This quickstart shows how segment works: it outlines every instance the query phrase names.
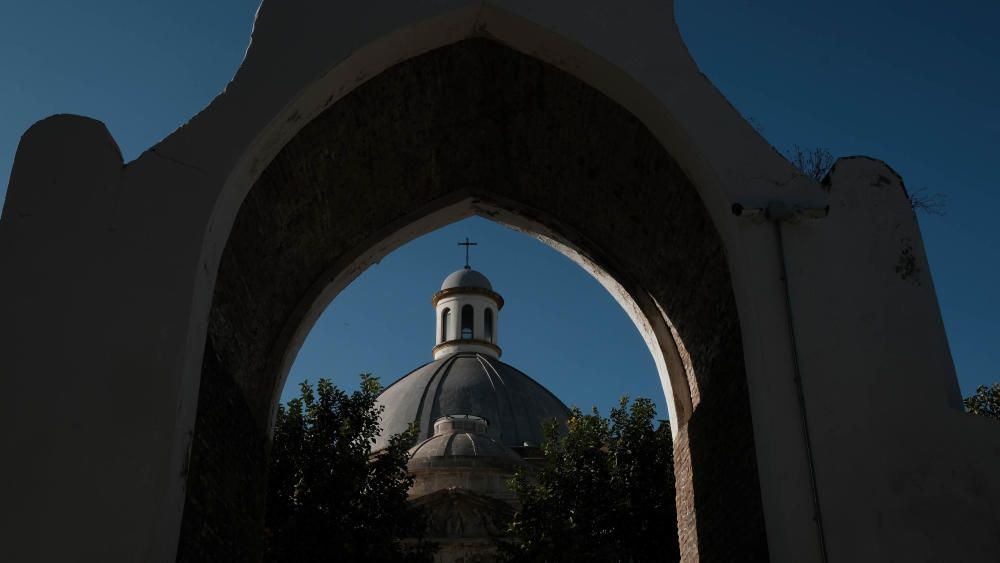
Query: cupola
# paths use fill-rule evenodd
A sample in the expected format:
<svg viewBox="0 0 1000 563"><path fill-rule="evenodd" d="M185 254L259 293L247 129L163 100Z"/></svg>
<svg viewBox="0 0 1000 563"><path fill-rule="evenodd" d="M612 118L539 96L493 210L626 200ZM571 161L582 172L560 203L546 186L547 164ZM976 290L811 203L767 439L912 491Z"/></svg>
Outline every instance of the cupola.
<svg viewBox="0 0 1000 563"><path fill-rule="evenodd" d="M469 266L469 248L478 244L467 239L458 245L465 247L465 264L463 268L448 275L432 298L436 319L435 345L433 349L433 358L437 360L459 352L473 352L499 358L502 352L497 343L499 312L503 305L503 298L493 290L492 285L486 276Z"/></svg>
<svg viewBox="0 0 1000 563"><path fill-rule="evenodd" d="M436 360L458 352L475 352L498 358L501 354L501 350L497 343L499 312L503 305L503 298L493 290L492 286L486 276L466 265L463 269L454 272L445 278L439 291L434 294L432 299L437 321L433 355Z"/></svg>

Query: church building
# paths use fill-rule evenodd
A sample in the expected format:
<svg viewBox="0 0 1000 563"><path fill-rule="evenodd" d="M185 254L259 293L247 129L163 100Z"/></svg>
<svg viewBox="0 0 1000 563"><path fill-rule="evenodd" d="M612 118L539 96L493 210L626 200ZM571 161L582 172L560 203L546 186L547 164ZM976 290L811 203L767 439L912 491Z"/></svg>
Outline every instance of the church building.
<svg viewBox="0 0 1000 563"><path fill-rule="evenodd" d="M492 561L498 539L504 537L506 528L517 507L516 498L507 485L514 472L541 460L542 425L553 418L565 426L569 409L555 395L526 374L500 360L501 349L498 343L500 312L505 302L483 274L467 266L447 276L432 298L436 321L433 359L388 386L377 400L384 408L381 433L373 449L377 451L387 446L389 436L406 430L412 422L420 426L418 442L410 451L409 469L416 477L409 494L412 502L424 508L429 520L428 539L441 545L436 560L445 563Z"/></svg>

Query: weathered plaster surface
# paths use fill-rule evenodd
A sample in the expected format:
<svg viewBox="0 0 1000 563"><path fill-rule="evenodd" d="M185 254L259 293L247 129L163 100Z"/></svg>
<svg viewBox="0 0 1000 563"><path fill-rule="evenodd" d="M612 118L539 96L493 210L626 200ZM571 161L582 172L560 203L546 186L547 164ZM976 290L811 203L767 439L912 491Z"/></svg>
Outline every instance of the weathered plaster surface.
<svg viewBox="0 0 1000 563"><path fill-rule="evenodd" d="M830 214L826 219L784 226L789 277L824 523L831 560L955 560L986 561L996 556L997 535L986 530L1000 530L998 462L1000 458L1000 425L962 413L960 395L919 230L901 179L885 164L865 157L839 159L829 176ZM899 269L900 259L913 256L912 266Z"/></svg>
<svg viewBox="0 0 1000 563"><path fill-rule="evenodd" d="M689 180L720 243L736 309L746 385L769 557L777 561L817 561L820 557L792 367L793 358L774 226L731 216L732 203L759 207L772 200L832 207L829 218L781 227L828 554L834 560L991 560L998 551L1000 447L998 426L960 413L953 367L916 223L892 172L876 163L841 161L827 192L798 174L741 119L691 62L672 20L672 3L638 0L629 3L505 0L488 4L455 0L389 1L352 4L269 0L261 7L246 60L227 90L192 121L126 167L103 125L84 118L57 115L30 128L19 147L0 224L0 345L5 391L0 397L0 435L16 463L3 467L5 551L15 560L171 561L177 552L197 407L217 276L244 201L277 155L323 112L382 72L412 57L469 37L485 37L553 66L601 92L638 120ZM320 309L372 259L420 233L470 212L461 200L409 212L391 231L374 233L352 260L345 254L332 285L307 289L317 300L274 318L302 320L284 328L289 351ZM705 340L678 323L676 351L665 345L663 367L695 364ZM674 396L675 412L725 425L725 412L713 412L696 384L688 406ZM650 295L640 314L660 307L672 318L679 295ZM631 264L609 273L630 293ZM571 228L534 221L554 230L555 239L572 243ZM696 500L678 512L721 505L721 498ZM274 371L280 379L290 360L273 351ZM243 375L238 370L217 381L224 389ZM666 383L675 395L682 380L671 374ZM249 392L245 412L260 413ZM687 491L699 491L697 472ZM488 208L509 210L509 201Z"/></svg>

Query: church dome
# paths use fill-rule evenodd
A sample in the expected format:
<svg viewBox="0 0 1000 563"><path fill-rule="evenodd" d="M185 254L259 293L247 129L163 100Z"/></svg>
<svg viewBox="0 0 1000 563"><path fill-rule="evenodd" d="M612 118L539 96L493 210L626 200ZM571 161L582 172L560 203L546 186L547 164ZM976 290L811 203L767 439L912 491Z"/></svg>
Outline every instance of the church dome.
<svg viewBox="0 0 1000 563"><path fill-rule="evenodd" d="M488 421L484 434L507 447L537 446L543 442L542 424L553 418L563 424L567 422L568 408L548 390L530 377L513 367L492 357L474 352L459 352L440 358L417 369L388 386L378 398L379 405L384 407L381 432L373 448L377 450L388 446L388 436L405 431L411 422L419 425L418 443L434 436L434 422L448 415L474 414Z"/></svg>
<svg viewBox="0 0 1000 563"><path fill-rule="evenodd" d="M441 291L456 288L476 288L490 290L492 291L492 286L486 275L467 267L456 271L447 276L443 282L441 287Z"/></svg>
<svg viewBox="0 0 1000 563"><path fill-rule="evenodd" d="M411 470L424 466L447 465L458 463L517 467L523 465L522 459L512 451L487 434L488 423L480 417L465 415L443 417L434 422L434 435L410 449L411 458L408 464Z"/></svg>

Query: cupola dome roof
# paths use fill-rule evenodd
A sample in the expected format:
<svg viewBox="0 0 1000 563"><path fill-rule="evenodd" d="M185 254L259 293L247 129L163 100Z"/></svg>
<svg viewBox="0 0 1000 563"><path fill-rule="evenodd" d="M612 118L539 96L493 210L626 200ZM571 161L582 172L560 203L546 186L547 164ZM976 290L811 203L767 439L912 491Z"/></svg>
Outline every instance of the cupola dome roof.
<svg viewBox="0 0 1000 563"><path fill-rule="evenodd" d="M492 291L492 285L486 276L479 272L470 268L464 268L454 272L447 276L441 286L441 290L457 288L476 288L490 290Z"/></svg>

